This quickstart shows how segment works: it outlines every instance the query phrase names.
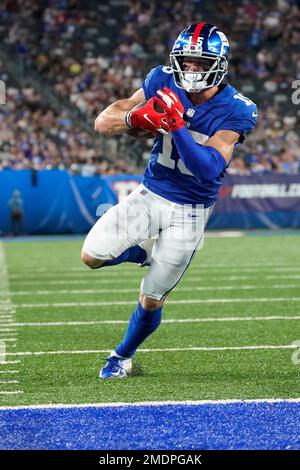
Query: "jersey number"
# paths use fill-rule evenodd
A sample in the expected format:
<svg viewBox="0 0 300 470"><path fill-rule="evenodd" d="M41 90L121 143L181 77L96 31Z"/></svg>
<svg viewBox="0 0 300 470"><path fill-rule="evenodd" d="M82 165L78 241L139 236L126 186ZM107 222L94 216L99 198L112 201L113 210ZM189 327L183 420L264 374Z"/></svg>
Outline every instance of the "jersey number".
<svg viewBox="0 0 300 470"><path fill-rule="evenodd" d="M248 98L239 93L233 96L234 99L238 99L242 101L248 106L254 105L253 101L252 101Z"/></svg>
<svg viewBox="0 0 300 470"><path fill-rule="evenodd" d="M159 154L157 162L168 168L173 169L177 168L181 173L186 175L193 176L193 175L186 167L183 161L179 157L177 162L171 157L172 151L172 138L171 133L163 137L163 141L162 152ZM194 131L189 131L194 139L197 143L202 144L208 139L208 136Z"/></svg>

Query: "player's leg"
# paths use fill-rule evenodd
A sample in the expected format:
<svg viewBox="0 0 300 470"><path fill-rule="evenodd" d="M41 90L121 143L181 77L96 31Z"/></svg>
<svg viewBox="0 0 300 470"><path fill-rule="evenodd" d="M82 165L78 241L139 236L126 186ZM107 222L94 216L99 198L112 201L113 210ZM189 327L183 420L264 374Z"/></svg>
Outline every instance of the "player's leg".
<svg viewBox="0 0 300 470"><path fill-rule="evenodd" d="M188 267L196 250L203 246L204 228L209 216L211 209L198 209L191 212L190 208L181 207L177 205L173 210L172 220L170 225L161 230L159 237L156 241L152 253L152 259L149 271L145 276L142 282L139 302L130 319L124 338L111 355L121 358L131 358L134 354L139 346L144 342L146 338L156 331L160 324L162 316L163 303L166 296L177 284ZM122 363L119 365L122 370Z"/></svg>
<svg viewBox="0 0 300 470"><path fill-rule="evenodd" d="M108 358L105 366L100 372L99 378L104 379L118 377L124 377L131 368L131 359L139 345L143 343L147 337L153 333L158 327L161 321L163 300L161 300L141 294L139 300L138 304L131 316L124 338ZM172 203L162 198L157 198L145 191L143 192L149 195L151 210L150 217L152 225L157 232L163 228L168 226L169 211Z"/></svg>
<svg viewBox="0 0 300 470"><path fill-rule="evenodd" d="M182 276L192 257L194 250L187 250L182 248L182 243L176 239L176 241L169 239L169 235L166 231L162 231L153 248L151 265L149 270L142 282L140 295L138 305L132 314L126 331L122 340L109 357L105 366L100 372L99 378L103 379L114 378L122 378L131 372L132 365L131 360L137 349L147 338L157 330L161 322L164 298L178 282Z"/></svg>
<svg viewBox="0 0 300 470"><path fill-rule="evenodd" d="M183 276L190 264L195 253L203 247L204 235L204 230L210 214L213 208L202 208L192 209L177 205L173 209L171 224L161 232L153 250L151 268L142 281L141 289L142 295L149 296L157 300L162 300L173 290Z"/></svg>
<svg viewBox="0 0 300 470"><path fill-rule="evenodd" d="M140 294L138 305L132 314L126 331L124 337L120 343L107 359L106 365L100 370L99 379L122 378L132 371L132 361L131 359L137 349L146 339L149 336L156 331L160 324L162 316L162 307L164 300L157 300Z"/></svg>
<svg viewBox="0 0 300 470"><path fill-rule="evenodd" d="M110 266L119 264L123 262L144 263L148 254L145 245L138 246L144 240L150 238L155 228L149 225L149 215L150 203L145 196L141 193L143 187L139 187L120 203L110 209L97 221L88 234L83 245L81 257L84 263L94 270L103 266Z"/></svg>
<svg viewBox="0 0 300 470"><path fill-rule="evenodd" d="M130 319L124 338L111 355L106 365L100 372L99 378L125 377L131 369L131 359L137 349L150 335L156 331L161 323L163 303L166 296L177 284L188 267L195 252L202 245L204 233L204 227L208 219L211 209L199 209L192 212L192 217L190 217L191 210L176 206L173 211L173 220L170 225L161 230L159 237L156 241L153 249L150 269L142 281L140 298L137 306Z"/></svg>

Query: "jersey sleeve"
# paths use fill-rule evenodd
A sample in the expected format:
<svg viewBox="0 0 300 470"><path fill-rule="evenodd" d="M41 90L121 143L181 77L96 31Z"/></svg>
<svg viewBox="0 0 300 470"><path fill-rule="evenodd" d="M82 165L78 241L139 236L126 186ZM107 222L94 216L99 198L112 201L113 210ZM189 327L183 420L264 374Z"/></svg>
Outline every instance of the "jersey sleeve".
<svg viewBox="0 0 300 470"><path fill-rule="evenodd" d="M231 130L237 132L240 136L238 143L242 143L245 139L246 135L250 133L256 125L258 113L255 103L247 104L243 102L237 106L233 113L228 116L219 127L218 130Z"/></svg>
<svg viewBox="0 0 300 470"><path fill-rule="evenodd" d="M158 67L151 69L149 73L147 75L142 85L146 99L150 99L152 97L156 95L157 90L161 88L161 82L162 66L158 66Z"/></svg>

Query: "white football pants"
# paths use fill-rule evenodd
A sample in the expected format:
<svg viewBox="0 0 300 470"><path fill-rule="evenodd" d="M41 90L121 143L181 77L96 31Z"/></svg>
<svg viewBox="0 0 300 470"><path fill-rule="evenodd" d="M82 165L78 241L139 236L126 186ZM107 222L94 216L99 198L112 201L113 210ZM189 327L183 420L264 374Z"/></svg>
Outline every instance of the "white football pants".
<svg viewBox="0 0 300 470"><path fill-rule="evenodd" d="M111 260L117 257L128 248L137 245L143 241L152 238L156 238L152 254L152 261L150 267L141 284L141 293L150 298L161 300L172 290L179 281L189 265L196 250L202 247L204 239L204 228L214 207L205 208L201 205L196 206L176 204L150 191L141 184L129 195L118 204L112 207L97 221L88 234L83 245L83 251L92 257L101 260Z"/></svg>

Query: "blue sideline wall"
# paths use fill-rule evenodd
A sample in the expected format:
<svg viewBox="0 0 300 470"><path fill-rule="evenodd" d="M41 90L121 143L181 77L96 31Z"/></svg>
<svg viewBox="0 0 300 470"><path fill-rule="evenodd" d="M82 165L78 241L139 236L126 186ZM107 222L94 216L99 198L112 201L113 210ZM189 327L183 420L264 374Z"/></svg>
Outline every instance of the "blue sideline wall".
<svg viewBox="0 0 300 470"><path fill-rule="evenodd" d="M5 234L11 232L10 217L8 202L14 190L19 190L24 204L24 217L25 233L30 234L86 233L108 206L116 203L132 191L142 180L142 176L120 175L105 177L85 177L71 175L66 171L61 170L41 171L22 170L18 171L5 170L0 172L0 233ZM271 174L262 176L225 176L218 201L208 224L209 229L231 229L294 228L300 227L300 175L286 175Z"/></svg>

